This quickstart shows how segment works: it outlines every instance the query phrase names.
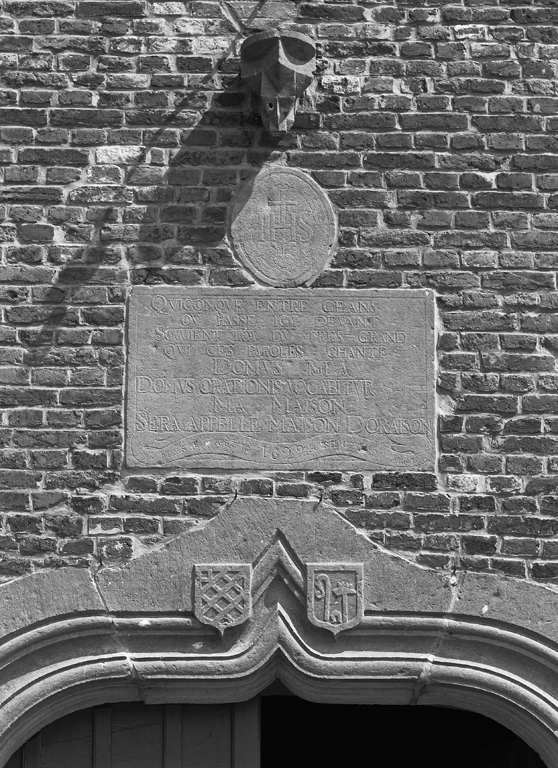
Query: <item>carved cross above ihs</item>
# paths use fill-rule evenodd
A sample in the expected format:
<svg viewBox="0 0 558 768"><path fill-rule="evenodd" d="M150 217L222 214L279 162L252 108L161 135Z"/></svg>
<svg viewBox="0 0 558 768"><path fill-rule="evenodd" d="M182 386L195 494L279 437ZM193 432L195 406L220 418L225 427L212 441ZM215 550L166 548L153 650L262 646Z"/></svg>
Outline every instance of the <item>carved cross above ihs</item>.
<svg viewBox="0 0 558 768"><path fill-rule="evenodd" d="M289 194L289 190L284 179L281 179L277 188L268 202L270 207L269 224L269 231L267 234L270 240L275 241L277 240L285 245L289 243L293 243L297 241L297 216L298 208L297 201Z"/></svg>

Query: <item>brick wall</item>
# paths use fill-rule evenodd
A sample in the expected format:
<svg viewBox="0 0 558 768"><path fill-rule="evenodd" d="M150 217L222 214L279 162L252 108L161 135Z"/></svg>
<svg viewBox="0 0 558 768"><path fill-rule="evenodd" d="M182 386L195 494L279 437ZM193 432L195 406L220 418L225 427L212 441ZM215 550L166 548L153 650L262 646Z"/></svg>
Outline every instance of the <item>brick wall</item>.
<svg viewBox="0 0 558 768"><path fill-rule="evenodd" d="M0 24L0 129L2 266L0 348L1 465L0 474L0 579L10 579L37 569L121 562L217 513L235 494L328 500L375 540L430 567L502 571L514 577L558 581L558 326L556 280L558 233L558 11L553 0L445 3L398 0L392 3L219 2L145 2L141 0L4 0ZM238 182L279 157L311 174L327 192L340 217L340 248L315 287L431 287L437 292L439 313L439 474L296 472L137 473L122 469L124 329L125 301L131 284L248 286L253 280L234 257L225 237L226 208ZM318 84L304 99L292 134L280 143L263 131L239 80L239 40L233 10L252 29L294 23L318 40Z"/></svg>

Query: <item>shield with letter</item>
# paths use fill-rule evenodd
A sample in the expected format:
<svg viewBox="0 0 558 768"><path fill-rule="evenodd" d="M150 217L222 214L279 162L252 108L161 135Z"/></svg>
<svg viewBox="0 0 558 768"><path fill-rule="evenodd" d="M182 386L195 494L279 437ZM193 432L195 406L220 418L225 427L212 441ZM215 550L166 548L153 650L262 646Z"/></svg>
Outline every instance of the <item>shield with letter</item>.
<svg viewBox="0 0 558 768"><path fill-rule="evenodd" d="M309 620L317 626L325 628L335 634L355 626L361 622L364 616L363 601L363 566L360 562L356 564L338 563L316 563L307 565L307 607Z"/></svg>
<svg viewBox="0 0 558 768"><path fill-rule="evenodd" d="M194 612L196 617L200 622L213 626L222 633L226 628L243 624L251 615L252 610L251 597L251 573L252 569L250 564L202 564L194 566Z"/></svg>

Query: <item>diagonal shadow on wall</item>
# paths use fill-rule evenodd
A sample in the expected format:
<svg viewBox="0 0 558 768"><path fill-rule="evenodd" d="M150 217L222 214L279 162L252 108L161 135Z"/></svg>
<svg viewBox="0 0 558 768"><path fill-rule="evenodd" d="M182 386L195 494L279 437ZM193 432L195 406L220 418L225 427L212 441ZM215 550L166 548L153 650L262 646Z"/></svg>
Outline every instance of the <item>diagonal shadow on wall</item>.
<svg viewBox="0 0 558 768"><path fill-rule="evenodd" d="M124 144L125 171L119 163L95 165L99 197L86 201L83 183L68 190L70 210L86 209L85 223L77 216L64 223L66 242L50 246L48 268L37 273L37 283L29 289L9 288L7 296L23 347L23 368L32 370L41 386L14 387L2 405L29 409L48 408L47 424L16 414L10 426L21 433L19 445L31 449L36 487L31 506L22 510L36 513L69 508L82 516L106 513L106 502L94 492L120 482L122 459L123 388L125 355L123 332L126 298L130 284L226 285L239 286L254 282L234 258L226 236L226 217L230 199L241 182L297 141L292 136L280 142L267 135L240 80L238 58L233 56L239 35L210 72L198 77L196 87L184 88L184 77L166 74L152 76L151 106L146 102L144 123L137 117L144 141L131 152ZM85 548L58 558L58 564L84 564L90 552ZM30 519L28 527L14 533L41 533L40 524ZM64 381L55 375L55 368L66 372ZM35 308L25 319L30 298ZM12 572L17 576L19 566L15 557ZM12 466L19 468L16 450ZM163 103L172 105L172 109L160 108Z"/></svg>

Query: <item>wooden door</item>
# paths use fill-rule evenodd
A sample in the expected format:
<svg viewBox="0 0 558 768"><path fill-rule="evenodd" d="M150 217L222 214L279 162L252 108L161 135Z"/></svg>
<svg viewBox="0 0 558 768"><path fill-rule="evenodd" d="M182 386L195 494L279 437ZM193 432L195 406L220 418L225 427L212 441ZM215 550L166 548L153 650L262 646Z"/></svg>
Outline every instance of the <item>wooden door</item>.
<svg viewBox="0 0 558 768"><path fill-rule="evenodd" d="M259 699L254 699L248 702L232 705L180 705L148 706L137 703L124 703L78 711L47 726L13 755L5 768L259 768Z"/></svg>

